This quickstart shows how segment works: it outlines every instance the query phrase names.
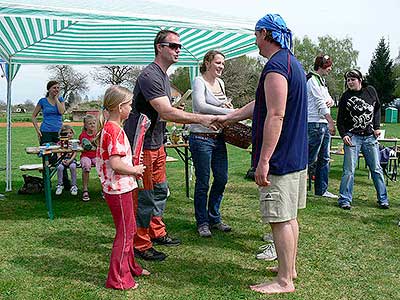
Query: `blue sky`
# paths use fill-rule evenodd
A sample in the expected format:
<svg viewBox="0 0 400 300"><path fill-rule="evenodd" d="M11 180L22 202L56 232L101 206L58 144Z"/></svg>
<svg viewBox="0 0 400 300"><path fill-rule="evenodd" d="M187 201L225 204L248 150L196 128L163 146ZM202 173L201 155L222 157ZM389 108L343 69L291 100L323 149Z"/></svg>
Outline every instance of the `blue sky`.
<svg viewBox="0 0 400 300"><path fill-rule="evenodd" d="M315 41L318 36L330 35L336 38L350 37L353 41L353 48L359 51L358 65L364 73L367 72L374 51L381 37L385 37L390 43L391 55L393 59L399 55L400 45L400 27L398 23L400 4L400 0L382 0L378 1L366 0L340 0L332 1L310 0L298 1L294 0L276 1L248 0L244 1L210 0L185 0L153 0L154 2L167 3L196 9L221 15L225 15L249 20L250 23L254 23L267 13L279 13L285 20L288 26L296 36L301 37L307 35ZM13 84L12 104L21 103L28 99L32 100L35 104L45 93L45 86L49 76L44 65L23 65ZM90 99L95 99L102 95L106 87L100 86L90 80L89 84L90 88L88 95ZM3 77L0 81L0 100L6 100L6 83ZM94 66L72 66L77 70L84 73L91 71Z"/></svg>

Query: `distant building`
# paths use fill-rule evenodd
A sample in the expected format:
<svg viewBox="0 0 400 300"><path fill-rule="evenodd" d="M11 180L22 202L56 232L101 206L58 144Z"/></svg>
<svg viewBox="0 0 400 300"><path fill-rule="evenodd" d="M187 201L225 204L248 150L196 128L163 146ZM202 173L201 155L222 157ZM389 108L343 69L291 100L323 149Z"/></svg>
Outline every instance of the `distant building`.
<svg viewBox="0 0 400 300"><path fill-rule="evenodd" d="M14 111L12 112L17 113L26 113L27 111L25 108L19 105L14 109Z"/></svg>

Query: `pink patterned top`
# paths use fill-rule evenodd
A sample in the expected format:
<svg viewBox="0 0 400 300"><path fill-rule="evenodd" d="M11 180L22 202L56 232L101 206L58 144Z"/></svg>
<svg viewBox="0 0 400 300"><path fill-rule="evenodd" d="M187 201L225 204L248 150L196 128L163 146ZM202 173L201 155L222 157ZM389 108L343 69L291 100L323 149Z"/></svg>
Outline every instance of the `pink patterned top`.
<svg viewBox="0 0 400 300"><path fill-rule="evenodd" d="M124 175L116 173L110 166L110 157L113 155L117 155L121 156L121 160L126 164L132 166L132 153L129 141L123 129L113 122L106 122L102 130L99 145L97 148L97 152L96 167L102 186L104 192L110 194L120 194L125 193L137 188L137 183L135 177L131 175Z"/></svg>

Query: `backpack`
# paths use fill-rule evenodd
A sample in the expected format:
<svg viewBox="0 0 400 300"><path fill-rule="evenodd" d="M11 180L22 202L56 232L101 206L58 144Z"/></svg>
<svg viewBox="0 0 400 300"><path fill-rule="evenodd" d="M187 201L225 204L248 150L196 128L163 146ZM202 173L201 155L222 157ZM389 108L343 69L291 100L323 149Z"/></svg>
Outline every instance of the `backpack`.
<svg viewBox="0 0 400 300"><path fill-rule="evenodd" d="M23 175L24 183L22 187L18 190L18 194L32 194L39 193L43 191L43 179L40 177L32 176L24 174Z"/></svg>

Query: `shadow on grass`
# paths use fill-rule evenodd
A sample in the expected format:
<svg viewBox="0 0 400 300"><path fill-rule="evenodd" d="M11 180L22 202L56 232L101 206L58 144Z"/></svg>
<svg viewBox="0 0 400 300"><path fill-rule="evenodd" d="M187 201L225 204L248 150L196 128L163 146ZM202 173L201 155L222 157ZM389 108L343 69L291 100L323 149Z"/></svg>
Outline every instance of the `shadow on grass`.
<svg viewBox="0 0 400 300"><path fill-rule="evenodd" d="M69 257L53 255L55 256L46 255L32 256L27 256L21 255L10 262L29 271L38 276L42 277L45 282L45 278L52 277L60 279L58 280L66 279L73 281L84 281L99 286L104 286L108 265L107 263L95 264L92 262L84 263L79 256L75 259Z"/></svg>
<svg viewBox="0 0 400 300"><path fill-rule="evenodd" d="M71 218L96 216L100 218L111 216L106 202L102 200L100 191L91 193L92 199L87 203L82 201L80 195L76 196L72 196L66 193L60 196L55 196L53 191L52 200L53 211L55 219L66 219ZM47 219L48 217L44 194L42 193L27 195L21 195L16 192L7 193L6 199L0 201L0 220L20 220L43 219Z"/></svg>
<svg viewBox="0 0 400 300"><path fill-rule="evenodd" d="M112 233L112 235L98 234L91 234L86 232L82 230L60 230L56 232L51 234L47 233L43 235L41 243L49 248L64 250L76 251L84 253L91 253L102 254L110 252L114 237Z"/></svg>

